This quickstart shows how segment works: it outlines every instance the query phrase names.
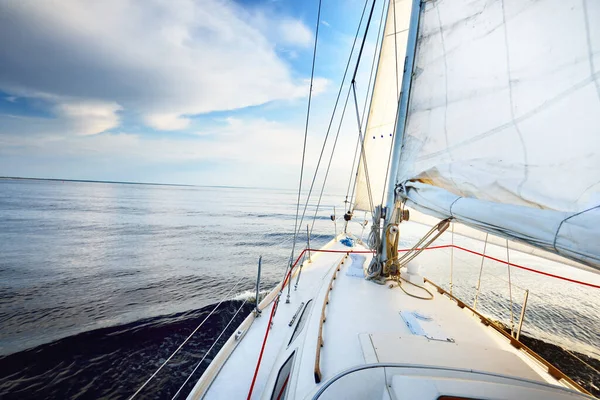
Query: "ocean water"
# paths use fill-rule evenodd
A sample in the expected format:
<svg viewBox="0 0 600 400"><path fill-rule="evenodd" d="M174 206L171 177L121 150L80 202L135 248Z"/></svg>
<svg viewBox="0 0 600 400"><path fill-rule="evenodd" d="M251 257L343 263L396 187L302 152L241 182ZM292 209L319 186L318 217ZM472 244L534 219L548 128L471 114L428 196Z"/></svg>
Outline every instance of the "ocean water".
<svg viewBox="0 0 600 400"><path fill-rule="evenodd" d="M258 256L263 255L262 285L266 290L282 279L290 252L296 205L296 191L288 190L214 187L198 187L0 179L0 398L129 398L224 296L237 286L206 324L143 392L139 398L171 398L207 351L237 310L241 310L220 341L224 342L251 309L246 294L254 288ZM599 290L567 285L517 271L513 277L516 285L532 287L524 332L595 357L600 346ZM333 237L334 227L329 217L336 205L338 216L343 215L342 195L326 195L311 238L311 247L320 247ZM496 282L504 277L490 268L488 290L481 298L482 309L492 317L507 321L506 294ZM473 295L473 271L478 271L479 260L456 254L455 273L456 287L466 298ZM447 271L435 266L423 269L425 274L438 283L447 281ZM216 345L181 394L188 392L217 351ZM360 237L361 227L353 222L350 229ZM307 210L311 220L316 206L312 203ZM302 234L298 248L304 248L306 236ZM408 245L417 238L405 238L403 244Z"/></svg>

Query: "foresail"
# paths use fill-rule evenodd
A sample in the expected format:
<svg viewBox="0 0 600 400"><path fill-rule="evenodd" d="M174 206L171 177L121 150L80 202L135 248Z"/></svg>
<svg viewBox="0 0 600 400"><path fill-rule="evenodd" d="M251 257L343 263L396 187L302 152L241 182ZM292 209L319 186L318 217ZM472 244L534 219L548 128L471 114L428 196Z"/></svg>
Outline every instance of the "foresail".
<svg viewBox="0 0 600 400"><path fill-rule="evenodd" d="M596 245L600 224L600 1L544 0L535 2L514 0L439 0L423 2L408 116L397 181L406 185L405 195L419 208L444 217L453 216L473 226L521 240L594 266L600 267L600 246Z"/></svg>
<svg viewBox="0 0 600 400"><path fill-rule="evenodd" d="M371 205L367 178L370 184L370 191L374 204L379 204L386 184L386 175L390 150L392 143L400 90L402 79L412 0L391 0L389 6L375 81L364 138L365 156L360 158L356 183L354 209L358 210L371 211Z"/></svg>

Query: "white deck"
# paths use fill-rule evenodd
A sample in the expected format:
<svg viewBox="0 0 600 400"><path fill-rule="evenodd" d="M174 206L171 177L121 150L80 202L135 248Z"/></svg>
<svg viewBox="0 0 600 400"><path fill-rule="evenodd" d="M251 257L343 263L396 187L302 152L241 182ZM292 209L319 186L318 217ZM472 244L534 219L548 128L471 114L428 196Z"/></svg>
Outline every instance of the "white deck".
<svg viewBox="0 0 600 400"><path fill-rule="evenodd" d="M428 289L435 295L433 300L418 299L407 295L394 283L392 288L376 284L363 278L345 275L352 259L347 258L337 275L326 310L327 319L324 324L320 368L323 376L320 384L315 383L314 370L321 311L332 273L345 254L319 253L313 256L313 262L304 264L298 290L294 292L292 279L291 300L289 304L285 303L286 289L280 301L268 339L253 393L252 399L270 399L279 369L292 353L296 351L291 376L286 389L286 399L311 398L317 388L335 375L351 367L374 363L391 363L455 368L479 371L558 385L562 384L549 375L543 366L512 346L507 339L491 327L486 326L468 310L459 308L454 301L440 294L429 284ZM247 397L273 303L271 303L251 325L216 377L205 394L205 399L241 399ZM338 394L334 385L322 398L348 398L348 392L355 398L387 398L403 378L387 368L360 372L360 379L346 379ZM306 303L312 299L312 307L300 335L288 346L297 321L290 328L289 323L302 302ZM420 328L431 337L449 337L451 341L431 340L418 334L413 334L399 313L413 313L428 317L428 321L416 319ZM351 249L333 240L324 248L346 250ZM407 291L421 296L426 294L417 288L403 284ZM201 398L199 383L189 398ZM448 263L448 258L440 254L439 262ZM356 246L351 250L364 250L363 246ZM427 383L437 387L430 378Z"/></svg>

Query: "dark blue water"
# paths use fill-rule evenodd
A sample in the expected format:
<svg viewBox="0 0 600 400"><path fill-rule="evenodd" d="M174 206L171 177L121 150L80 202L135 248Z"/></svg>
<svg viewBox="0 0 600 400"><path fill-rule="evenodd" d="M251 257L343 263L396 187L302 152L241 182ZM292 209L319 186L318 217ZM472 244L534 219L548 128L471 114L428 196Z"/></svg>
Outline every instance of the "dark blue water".
<svg viewBox="0 0 600 400"><path fill-rule="evenodd" d="M201 310L145 319L122 325L85 332L0 359L0 394L3 399L45 398L58 399L76 398L97 399L124 399L130 397L135 391L171 354L209 313L211 306ZM248 303L242 306L242 301L228 301L220 306L217 311L206 322L202 328L141 392L137 398L158 399L171 399L208 350L241 305L242 309L219 341L214 351L210 353L182 391L181 398L185 397L222 345L235 330L252 308Z"/></svg>
<svg viewBox="0 0 600 400"><path fill-rule="evenodd" d="M289 255L296 208L296 192L283 190L163 186L0 179L0 355L10 355L0 360L0 397L93 398L123 398L132 394L197 325L200 319L241 279L234 296L254 288L258 256L263 255L263 286L271 287L281 280ZM173 394L233 314L232 308L241 302L233 301L223 306L183 350L180 358L169 364L147 393ZM320 247L333 236L334 228L328 216L333 210L333 197L323 197L324 211L316 223L311 242ZM248 313L240 312L240 322Z"/></svg>
<svg viewBox="0 0 600 400"><path fill-rule="evenodd" d="M0 179L0 398L128 398L179 345L237 281L241 280L234 293L240 299L254 286L257 258L263 255L263 286L268 289L280 281L289 255L295 214L296 192L283 190L141 185ZM526 326L530 332L542 332L559 344L565 340L595 349L598 342L598 320L577 313L579 303L597 310L598 298L593 290L570 291L567 303L537 293ZM142 393L140 398L171 398L242 303L241 299L225 302L195 336ZM314 247L321 246L333 237L334 227L329 218L335 205L342 215L342 196L329 195L323 198L324 209L319 215L311 241ZM506 304L506 295L490 286L491 291L482 295L482 304L493 304L487 311L493 315ZM471 280L479 262L475 259L457 263L457 281L461 274ZM530 287L543 283L560 294L563 288L525 276L520 280L517 272L513 279ZM217 352L217 345L191 380L183 394L187 393ZM247 303L223 337L222 343L248 313L251 307ZM447 272L433 267L425 273L438 282L446 278ZM352 230L360 236L360 229L356 223Z"/></svg>

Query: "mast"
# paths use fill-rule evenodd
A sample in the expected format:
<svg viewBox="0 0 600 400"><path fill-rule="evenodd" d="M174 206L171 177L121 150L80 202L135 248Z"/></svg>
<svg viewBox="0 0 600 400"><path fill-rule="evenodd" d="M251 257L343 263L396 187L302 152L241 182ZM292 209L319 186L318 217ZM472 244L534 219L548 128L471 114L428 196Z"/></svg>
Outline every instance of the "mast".
<svg viewBox="0 0 600 400"><path fill-rule="evenodd" d="M401 92L398 105L396 128L393 139L393 153L389 164L388 177L385 202L382 206L387 210L385 214L385 220L381 247L378 251L378 257L382 262L386 260L386 254L385 250L387 245L385 233L388 225L391 223L391 219L395 205L395 193L397 173L403 144L404 134L408 111L408 100L409 100L416 49L421 8L421 0L413 0L408 35L406 55L404 61L404 71L402 77Z"/></svg>
<svg viewBox="0 0 600 400"><path fill-rule="evenodd" d="M384 206L389 210L393 209L395 201L395 193L396 179L402 147L408 109L408 104L415 56L420 13L421 9L421 0L413 0L408 38L406 55L404 61L404 70L401 87L401 91L398 108L396 126L396 130L393 139L393 151L388 173L388 179L386 193L386 198Z"/></svg>

